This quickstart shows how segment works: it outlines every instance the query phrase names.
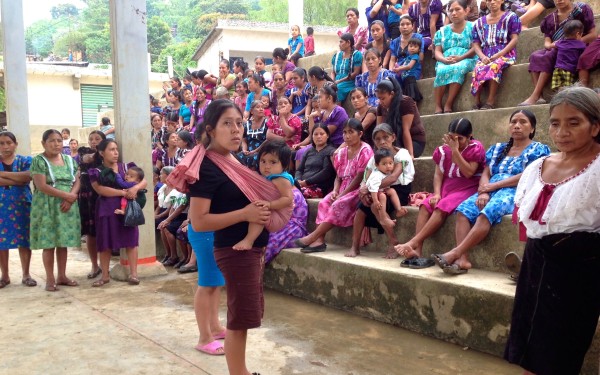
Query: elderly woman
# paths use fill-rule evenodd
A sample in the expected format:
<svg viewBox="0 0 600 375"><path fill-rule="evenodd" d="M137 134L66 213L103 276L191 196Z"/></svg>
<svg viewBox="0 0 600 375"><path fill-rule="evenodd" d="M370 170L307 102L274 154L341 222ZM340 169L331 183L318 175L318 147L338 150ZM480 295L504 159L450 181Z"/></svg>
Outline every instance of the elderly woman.
<svg viewBox="0 0 600 375"><path fill-rule="evenodd" d="M348 26L337 31L337 34L340 38L343 34L347 33L351 34L353 38L355 48L359 51L362 52L368 40L368 34L369 30L366 27L359 25L359 13L358 9L354 8L348 8L346 11L346 18Z"/></svg>
<svg viewBox="0 0 600 375"><path fill-rule="evenodd" d="M310 234L297 240L296 245L301 248L303 253L321 252L326 251L325 234L335 226L346 227L352 226L354 216L358 202L358 188L366 166L373 153L371 147L360 140L363 132L362 126L357 119L349 119L343 128L343 135L345 146L337 150L333 157L333 162L337 175L334 184L334 189L320 201L316 220L317 228Z"/></svg>
<svg viewBox="0 0 600 375"><path fill-rule="evenodd" d="M551 79L556 62L557 56L557 50L554 43L564 38L564 28L567 22L571 20L578 20L583 23L584 27L582 41L586 43L591 43L596 37L593 11L589 5L580 2L574 3L573 0L563 0L556 3L557 10L545 17L540 26L540 30L544 35L544 49L536 51L529 57L529 71L532 77L534 88L532 94L519 106L527 106L537 104L544 104L547 102L542 99L542 95L544 87Z"/></svg>
<svg viewBox="0 0 600 375"><path fill-rule="evenodd" d="M31 200L31 190L29 184L31 180L30 171L32 160L31 156L22 156L15 153L18 145L16 137L10 132L0 132L0 199L3 204L3 209L0 213L0 232L2 236L0 240L0 290L10 284L9 269L9 248L18 248L21 261L22 273L22 284L31 287L36 286L37 282L31 277L29 270L31 255L31 249L29 245L29 236Z"/></svg>
<svg viewBox="0 0 600 375"><path fill-rule="evenodd" d="M494 109L498 87L502 77L502 72L516 61L516 47L521 28L521 24L518 17L510 11L502 11L502 0L485 0L490 13L486 16L482 16L475 24L472 33L475 52L479 58L474 68L471 86L471 92L475 99L473 110L483 110ZM481 105L481 87L489 81L489 93L485 104Z"/></svg>
<svg viewBox="0 0 600 375"><path fill-rule="evenodd" d="M511 115L509 128L510 140L505 143L498 143L490 147L486 154L486 166L482 174L477 192L463 202L456 209L457 213L456 224L456 246L444 254L433 254L432 257L444 272L450 274L459 274L466 273L472 266L468 259L468 251L485 239L492 226L501 222L503 216L513 212L515 190L523 171L525 167L541 157L550 154L550 149L546 145L532 141L535 134L536 120L535 115L527 110L518 110Z"/></svg>
<svg viewBox="0 0 600 375"><path fill-rule="evenodd" d="M525 169L517 188L515 203L518 208L518 219L525 226L528 237L516 291L511 328L504 357L510 362L525 368L525 374L580 374L584 357L595 333L600 313L600 256L597 251L600 238L599 194L600 160L600 99L594 91L581 87L573 87L558 93L550 103L549 136L560 152L537 160Z"/></svg>
<svg viewBox="0 0 600 375"><path fill-rule="evenodd" d="M433 41L434 47L434 55L436 59L436 73L434 83L435 114L448 113L453 112L453 104L465 79L465 75L473 70L476 62L475 52L472 44L473 40L472 33L473 26L471 22L465 21L469 11L467 0L450 0L448 4L448 12L452 23L443 27L436 33ZM448 87L448 96L445 105L441 103L447 87Z"/></svg>

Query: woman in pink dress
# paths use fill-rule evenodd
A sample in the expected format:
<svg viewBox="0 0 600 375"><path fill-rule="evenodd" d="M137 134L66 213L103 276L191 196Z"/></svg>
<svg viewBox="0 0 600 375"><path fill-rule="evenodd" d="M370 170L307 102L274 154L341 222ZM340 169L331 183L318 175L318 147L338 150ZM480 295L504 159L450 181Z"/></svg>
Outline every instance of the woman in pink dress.
<svg viewBox="0 0 600 375"><path fill-rule="evenodd" d="M414 266L422 263L421 259L423 242L437 231L444 223L447 217L454 212L457 206L477 191L480 177L485 166L485 149L480 142L472 138L472 124L465 118L454 119L449 125L448 133L443 136L444 144L434 151L433 159L436 164L436 168L434 176L434 193L424 200L420 207L416 225L416 235L406 243L395 246L396 251L402 256L407 257L400 265L411 268L422 268Z"/></svg>
<svg viewBox="0 0 600 375"><path fill-rule="evenodd" d="M359 12L357 8L348 8L346 11L346 18L348 26L337 31L337 35L340 37L345 33L349 33L353 35L354 39L354 48L359 51L363 53L366 43L367 45L369 31L367 27L359 25Z"/></svg>
<svg viewBox="0 0 600 375"><path fill-rule="evenodd" d="M297 240L296 245L301 248L303 253L322 252L326 250L325 234L335 226L344 227L352 226L355 213L359 202L358 191L366 166L373 153L371 147L366 143L360 140L363 134L363 128L359 120L352 118L347 121L343 129L343 137L345 144L333 154L333 164L337 174L333 191L324 197L319 203L316 222L317 228L311 233Z"/></svg>

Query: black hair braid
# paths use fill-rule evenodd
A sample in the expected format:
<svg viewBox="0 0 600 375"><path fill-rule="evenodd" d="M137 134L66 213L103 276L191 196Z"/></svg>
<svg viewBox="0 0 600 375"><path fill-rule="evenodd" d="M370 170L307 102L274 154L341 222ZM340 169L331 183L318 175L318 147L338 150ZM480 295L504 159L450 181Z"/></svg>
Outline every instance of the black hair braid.
<svg viewBox="0 0 600 375"><path fill-rule="evenodd" d="M511 137L506 145L506 146L502 152L498 157L496 161L496 163L500 163L508 154L513 145L514 141L515 140Z"/></svg>

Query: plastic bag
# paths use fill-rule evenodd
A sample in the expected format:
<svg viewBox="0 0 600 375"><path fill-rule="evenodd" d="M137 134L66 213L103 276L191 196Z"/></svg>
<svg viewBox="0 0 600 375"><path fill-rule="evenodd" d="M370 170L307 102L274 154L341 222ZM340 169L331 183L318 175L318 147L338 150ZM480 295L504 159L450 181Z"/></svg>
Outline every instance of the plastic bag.
<svg viewBox="0 0 600 375"><path fill-rule="evenodd" d="M124 225L129 227L142 225L145 224L145 220L142 209L138 203L134 200L128 200L125 210L124 219Z"/></svg>

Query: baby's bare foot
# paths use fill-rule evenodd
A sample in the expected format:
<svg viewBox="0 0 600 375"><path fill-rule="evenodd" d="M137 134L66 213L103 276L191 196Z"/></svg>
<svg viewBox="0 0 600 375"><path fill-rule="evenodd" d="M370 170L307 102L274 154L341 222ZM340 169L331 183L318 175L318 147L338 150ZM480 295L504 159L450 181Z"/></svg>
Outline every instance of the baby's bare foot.
<svg viewBox="0 0 600 375"><path fill-rule="evenodd" d="M252 244L249 240L243 239L243 240L234 245L233 248L235 250L249 250L252 248Z"/></svg>
<svg viewBox="0 0 600 375"><path fill-rule="evenodd" d="M125 214L124 210L118 209L117 208L114 212L114 213L119 215L123 215Z"/></svg>

